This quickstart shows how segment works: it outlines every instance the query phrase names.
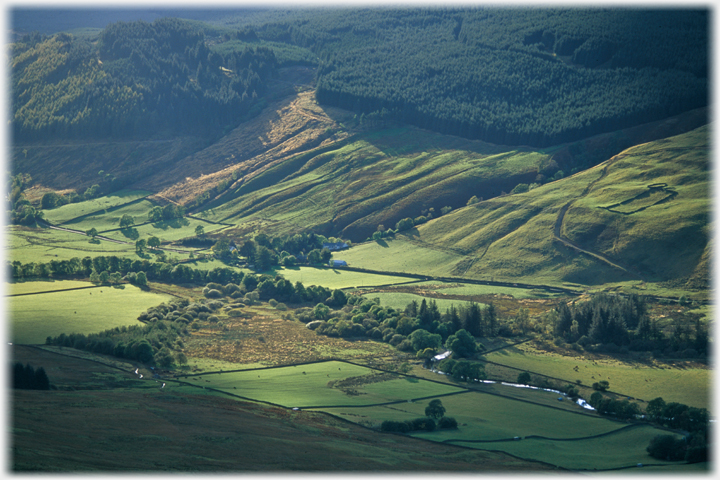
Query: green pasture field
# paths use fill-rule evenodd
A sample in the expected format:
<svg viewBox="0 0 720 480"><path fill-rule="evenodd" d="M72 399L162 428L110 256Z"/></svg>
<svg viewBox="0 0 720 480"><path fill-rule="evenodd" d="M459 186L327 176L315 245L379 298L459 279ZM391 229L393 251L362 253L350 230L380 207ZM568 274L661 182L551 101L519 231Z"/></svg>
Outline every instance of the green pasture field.
<svg viewBox="0 0 720 480"><path fill-rule="evenodd" d="M25 263L49 262L51 260L68 260L74 257L82 258L88 256L114 255L120 257L136 256L134 245L126 244L120 244L104 241L97 243L90 243L89 237L65 231L46 228L31 228L15 226L7 226L6 231L6 241L5 250L8 261L18 261Z"/></svg>
<svg viewBox="0 0 720 480"><path fill-rule="evenodd" d="M287 280L294 282L300 281L304 286L316 285L334 289L354 288L358 288L383 285L389 285L409 282L413 280L406 277L389 276L351 271L341 269L306 267L296 267L294 268L283 268L276 271Z"/></svg>
<svg viewBox="0 0 720 480"><path fill-rule="evenodd" d="M349 265L381 271L409 273L424 275L453 276L453 266L465 257L458 254L420 246L408 240L402 236L398 236L394 239L384 239L379 242L368 242L354 246L342 254L342 259L347 261Z"/></svg>
<svg viewBox="0 0 720 480"><path fill-rule="evenodd" d="M104 210L100 210L90 215L66 221L62 226L82 231L86 231L93 227L97 229L100 234L104 234L108 230L120 228L120 220L124 214L132 216L136 224L140 224L147 221L148 212L156 205L149 200L145 199L138 202L125 205L110 211ZM123 236L117 238L120 240L130 240Z"/></svg>
<svg viewBox="0 0 720 480"><path fill-rule="evenodd" d="M470 302L459 300L445 299L441 299L407 293L400 293L379 292L366 294L362 295L367 298L379 298L381 306L389 306L397 310L404 310L407 305L415 300L419 305L424 298L428 303L431 299L435 301L440 312L443 313L453 305L457 307L471 303ZM485 304L479 304L482 309Z"/></svg>
<svg viewBox="0 0 720 480"><path fill-rule="evenodd" d="M533 459L553 464L565 468L583 470L602 470L633 466L640 464L658 464L677 465L677 462L668 462L650 457L646 450L652 438L658 435L665 435L669 432L647 425L641 425L637 427L620 431L602 437L567 441L560 441L532 438L509 442L476 443L464 442L453 442L453 444L485 450L499 450L526 459ZM636 469L635 473L645 473L644 469ZM551 430L547 436L554 437Z"/></svg>
<svg viewBox="0 0 720 480"><path fill-rule="evenodd" d="M184 217L181 219L175 219L171 221L164 221L152 224L147 224L134 227L139 233L139 239L146 239L151 236L155 236L163 242L172 242L189 237L195 237L195 230L198 225L203 226L205 233L210 233L227 227L221 225L213 224L190 218ZM102 233L102 235L115 239L125 241L129 241L122 231L116 230L110 232Z"/></svg>
<svg viewBox="0 0 720 480"><path fill-rule="evenodd" d="M461 440L486 440L491 441L509 439L519 436L538 435L556 438L575 438L608 433L625 425L592 415L584 415L518 400L473 391L454 395L444 396L439 398L446 409L445 415L456 419L460 427L456 430L441 430L415 435L423 438L439 441L454 439ZM403 421L423 416L430 399L413 402L383 406L376 406L359 409L322 409L331 413L361 413L378 424L386 420ZM540 396L547 396L548 392L533 391Z"/></svg>
<svg viewBox="0 0 720 480"><path fill-rule="evenodd" d="M518 400L476 392L468 392L460 394L440 397L441 402L446 409L445 415L456 419L460 428L449 430L437 430L433 432L413 433L412 436L438 442L449 441L453 444L479 449L504 451L523 458L539 460L568 468L608 469L635 465L639 463L660 463L649 457L645 449L653 437L667 432L645 424L625 429L629 424L592 415L580 414ZM319 409L358 424L378 427L385 420L405 421L423 416L430 399L417 402L358 408L325 408ZM528 401L534 396L558 395L540 391L528 391ZM543 436L554 440L534 439L527 436ZM521 437L521 441L502 441L517 437ZM587 439L586 436L605 435L597 438ZM513 387L501 388L519 390Z"/></svg>
<svg viewBox="0 0 720 480"><path fill-rule="evenodd" d="M124 285L123 288L99 287L92 289L76 290L6 298L11 327L10 337L14 343L39 344L45 342L46 337L74 333L94 333L119 326L140 324L136 317L148 308L170 300L170 296L146 292L132 285ZM37 289L44 288L47 282L26 282L24 288L33 288L32 284L37 283ZM60 281L54 283L61 285L65 283Z"/></svg>
<svg viewBox="0 0 720 480"><path fill-rule="evenodd" d="M44 281L32 281L12 283L4 283L6 295L13 295L51 291L58 290L63 290L86 287L96 286L90 282L70 280L64 280L60 281L56 280L48 280Z"/></svg>
<svg viewBox="0 0 720 480"><path fill-rule="evenodd" d="M106 196L77 203L64 205L55 209L44 210L46 219L50 222L56 225L67 222L78 217L128 203L151 194L152 192L140 190L122 190Z"/></svg>
<svg viewBox="0 0 720 480"><path fill-rule="evenodd" d="M364 405L406 400L461 391L461 389L450 385L431 382L411 377L404 377L377 383L365 384L354 388L359 394L349 395L337 388L328 387L328 382L342 380L346 378L372 374L373 370L369 368L335 361L267 369L204 375L183 378L184 381L198 385L213 388L255 400L273 403L289 407L302 407L344 405Z"/></svg>
<svg viewBox="0 0 720 480"><path fill-rule="evenodd" d="M580 379L585 386L604 380L609 382L611 391L627 395L646 402L661 396L666 402L677 402L700 408L709 408L712 370L682 365L675 366L661 365L649 366L639 363L633 364L612 360L593 360L580 357L568 357L552 354L536 354L514 347L486 354L486 359L503 365L562 379L572 382ZM579 371L573 370L576 365Z"/></svg>

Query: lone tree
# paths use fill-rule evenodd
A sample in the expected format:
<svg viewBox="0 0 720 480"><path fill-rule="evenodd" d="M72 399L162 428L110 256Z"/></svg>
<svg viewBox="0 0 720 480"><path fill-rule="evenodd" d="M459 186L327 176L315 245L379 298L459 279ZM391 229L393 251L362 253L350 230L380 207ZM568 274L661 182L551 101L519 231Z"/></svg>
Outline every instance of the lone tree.
<svg viewBox="0 0 720 480"><path fill-rule="evenodd" d="M86 231L86 235L93 238L98 235L98 232L96 228L94 227L92 227L92 228Z"/></svg>
<svg viewBox="0 0 720 480"><path fill-rule="evenodd" d="M127 228L134 225L135 221L134 222L134 217L128 214L124 214L121 218L119 224L121 228Z"/></svg>
<svg viewBox="0 0 720 480"><path fill-rule="evenodd" d="M159 247L161 243L159 239L157 237L151 236L147 241L147 246L154 248L155 248Z"/></svg>
<svg viewBox="0 0 720 480"><path fill-rule="evenodd" d="M601 380L603 381L592 383L592 387L594 390L603 392L608 390L609 386L609 382L605 380Z"/></svg>
<svg viewBox="0 0 720 480"><path fill-rule="evenodd" d="M430 401L429 405L425 408L425 415L429 417L433 418L437 420L444 416L446 410L439 399L435 399Z"/></svg>
<svg viewBox="0 0 720 480"><path fill-rule="evenodd" d="M200 237L204 235L204 227L201 225L197 225L195 229L195 235L198 237Z"/></svg>

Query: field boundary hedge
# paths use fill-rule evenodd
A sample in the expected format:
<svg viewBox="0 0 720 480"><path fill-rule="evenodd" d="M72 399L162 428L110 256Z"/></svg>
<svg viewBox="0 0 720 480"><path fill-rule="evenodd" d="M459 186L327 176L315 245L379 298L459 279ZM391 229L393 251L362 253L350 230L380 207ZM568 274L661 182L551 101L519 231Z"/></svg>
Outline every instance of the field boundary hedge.
<svg viewBox="0 0 720 480"><path fill-rule="evenodd" d="M90 285L92 286L79 287L75 287L63 289L51 290L44 291L38 292L31 292L5 295L5 297L15 297L31 295L38 295L48 293L53 293L70 291L87 289L94 288L99 288L103 285Z"/></svg>

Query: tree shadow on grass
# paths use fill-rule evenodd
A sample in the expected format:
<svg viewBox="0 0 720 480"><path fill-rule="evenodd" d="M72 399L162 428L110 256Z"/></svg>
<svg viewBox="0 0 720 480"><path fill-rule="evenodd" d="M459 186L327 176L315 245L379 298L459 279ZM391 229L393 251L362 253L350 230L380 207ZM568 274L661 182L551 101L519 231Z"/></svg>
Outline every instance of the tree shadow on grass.
<svg viewBox="0 0 720 480"><path fill-rule="evenodd" d="M185 227L189 225L189 220L183 217L184 218L177 218L169 220L163 220L158 222L152 223L153 228L159 228L157 229L167 230L168 228L179 229Z"/></svg>
<svg viewBox="0 0 720 480"><path fill-rule="evenodd" d="M379 245L384 248L389 248L389 246L387 242L385 240L381 239L377 239L376 242Z"/></svg>
<svg viewBox="0 0 720 480"><path fill-rule="evenodd" d="M125 228L120 230L120 231L125 237L130 239L133 240L137 240L139 237L139 233L137 229L132 227L130 228Z"/></svg>

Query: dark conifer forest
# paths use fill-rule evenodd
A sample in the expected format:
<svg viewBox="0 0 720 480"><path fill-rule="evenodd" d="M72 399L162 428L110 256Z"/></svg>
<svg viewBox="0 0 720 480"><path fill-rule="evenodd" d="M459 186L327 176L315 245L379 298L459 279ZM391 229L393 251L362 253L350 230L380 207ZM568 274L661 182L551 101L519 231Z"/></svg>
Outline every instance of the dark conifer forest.
<svg viewBox="0 0 720 480"><path fill-rule="evenodd" d="M154 22L119 22L108 26L94 43L62 33L49 37L38 34L28 35L13 45L12 71L14 123L14 134L18 140L31 140L49 137L78 138L109 136L116 137L140 136L167 130L176 133L210 133L227 126L236 126L261 101L266 81L275 74L276 63L273 52L261 47L233 53L225 57L209 50L203 32L187 22L176 19L161 19Z"/></svg>
<svg viewBox="0 0 720 480"><path fill-rule="evenodd" d="M479 8L458 10L453 9L336 11L307 17L306 21L267 26L258 34L263 37L294 42L311 49L322 59L317 94L319 102L367 113L384 111L398 120L443 133L504 144L551 145L662 118L707 104L707 80L708 16L705 10L672 11L575 9L556 10Z"/></svg>
<svg viewBox="0 0 720 480"><path fill-rule="evenodd" d="M12 48L13 123L16 139L34 139L50 136L82 137L108 135L124 137L157 132L222 132L257 113L269 80L277 74L278 60L268 43L304 48L319 57L316 97L319 103L404 122L438 132L503 144L548 146L659 119L708 105L708 10L675 10L474 8L454 9L322 9L256 14L252 25L241 15L226 18L222 27L175 19L114 23L104 29L95 43L66 34L25 36ZM245 50L221 48L223 42L236 41L241 30Z"/></svg>

